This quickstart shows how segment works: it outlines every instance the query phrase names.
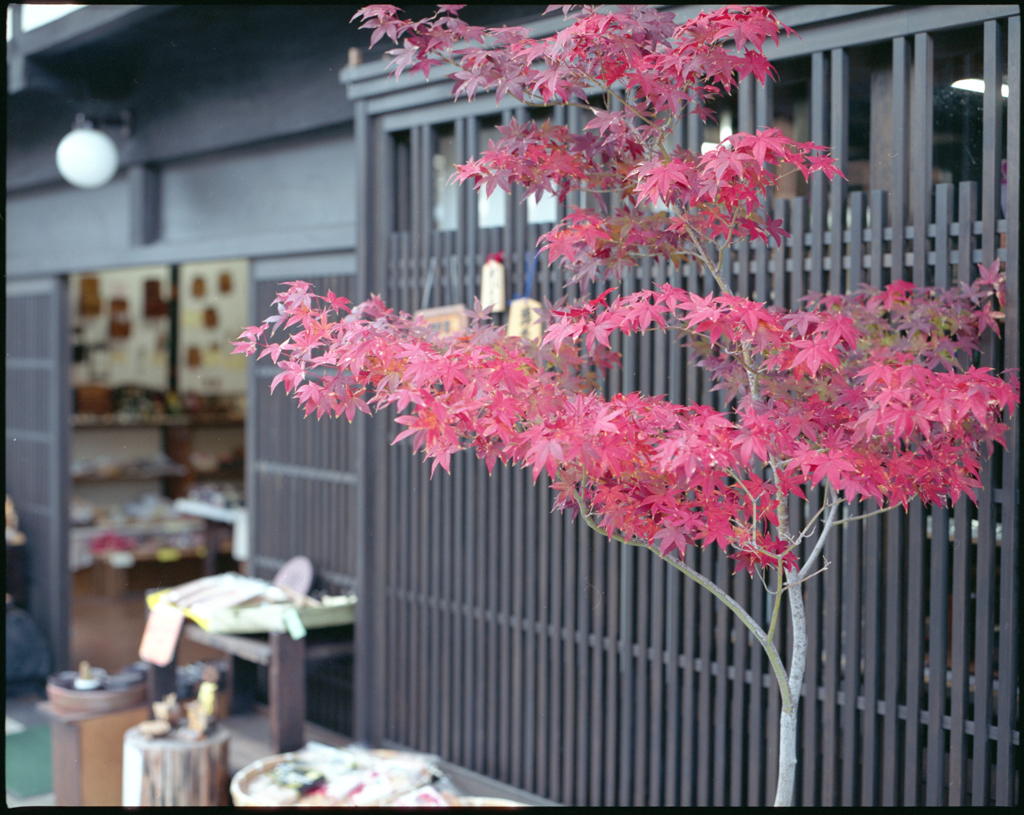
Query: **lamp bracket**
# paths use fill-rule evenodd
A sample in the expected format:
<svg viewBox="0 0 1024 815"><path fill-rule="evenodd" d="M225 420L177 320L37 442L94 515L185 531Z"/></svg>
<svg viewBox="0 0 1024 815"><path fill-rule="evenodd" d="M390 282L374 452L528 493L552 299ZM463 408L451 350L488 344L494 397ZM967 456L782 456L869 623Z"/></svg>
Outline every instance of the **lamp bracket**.
<svg viewBox="0 0 1024 815"><path fill-rule="evenodd" d="M87 115L81 112L76 115L72 129L86 128L94 129L101 126L113 130L125 138L132 135L134 124L134 117L130 110L122 110L119 114L102 116L96 115Z"/></svg>

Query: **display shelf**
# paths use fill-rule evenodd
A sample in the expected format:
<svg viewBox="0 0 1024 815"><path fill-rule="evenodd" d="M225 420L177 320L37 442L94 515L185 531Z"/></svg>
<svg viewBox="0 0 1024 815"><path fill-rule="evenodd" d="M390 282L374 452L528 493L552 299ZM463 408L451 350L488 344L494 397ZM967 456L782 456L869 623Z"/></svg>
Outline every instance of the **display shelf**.
<svg viewBox="0 0 1024 815"><path fill-rule="evenodd" d="M146 416L137 414L117 413L104 414L76 413L72 417L72 423L75 428L158 427L213 426L229 426L243 424L244 418L243 414L199 413L164 414Z"/></svg>
<svg viewBox="0 0 1024 815"><path fill-rule="evenodd" d="M115 473L85 473L73 475L74 483L99 483L125 481L158 480L165 478L179 478L189 476L189 471L187 467L175 464L158 467L125 467L120 469Z"/></svg>
<svg viewBox="0 0 1024 815"><path fill-rule="evenodd" d="M76 432L113 431L135 429L152 430L161 433L160 446L170 462L154 467L127 468L122 472L73 474L73 481L77 485L118 482L163 481L163 493L172 498L183 497L197 481L205 482L217 480L240 481L244 478L244 465L229 463L208 471L197 470L189 461L196 444L196 433L205 428L244 428L244 418L240 412L206 412L151 415L119 413L96 414L78 413L72 415L72 424Z"/></svg>

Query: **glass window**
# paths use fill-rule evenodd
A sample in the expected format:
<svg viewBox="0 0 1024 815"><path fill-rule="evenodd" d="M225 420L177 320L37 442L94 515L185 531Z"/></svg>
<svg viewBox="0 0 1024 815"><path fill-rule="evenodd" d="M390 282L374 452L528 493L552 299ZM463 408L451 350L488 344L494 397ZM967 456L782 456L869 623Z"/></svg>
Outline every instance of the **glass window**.
<svg viewBox="0 0 1024 815"><path fill-rule="evenodd" d="M983 95L985 89L983 67L984 34L981 25L955 31L937 32L933 38L934 53L933 150L933 181L937 183L982 182ZM1006 159L1007 76L1004 72L1001 83L1001 159ZM1002 53L1006 53L1005 28Z"/></svg>
<svg viewBox="0 0 1024 815"><path fill-rule="evenodd" d="M773 126L777 128L786 136L798 142L810 141L810 58L800 58L776 62L774 66L779 74L773 88ZM788 199L807 195L808 187L800 172L786 166L778 168L780 177L776 186L775 198Z"/></svg>
<svg viewBox="0 0 1024 815"><path fill-rule="evenodd" d="M509 194L496 187L489 196L482 187L477 193L477 215L479 228L497 228L505 226L507 219L508 204ZM489 148L489 142L496 142L502 137L497 128L500 123L500 117L491 117L480 121L477 144L477 156Z"/></svg>
<svg viewBox="0 0 1024 815"><path fill-rule="evenodd" d="M533 195L527 199L527 224L552 224L558 220L558 199L556 194L544 192L538 202ZM539 125L550 119L553 111L552 107L540 107L528 109L529 117Z"/></svg>
<svg viewBox="0 0 1024 815"><path fill-rule="evenodd" d="M435 128L435 147L432 159L433 187L433 222L435 231L455 231L458 227L458 184L449 184L449 179L455 170L456 158L456 148L453 124L448 124Z"/></svg>

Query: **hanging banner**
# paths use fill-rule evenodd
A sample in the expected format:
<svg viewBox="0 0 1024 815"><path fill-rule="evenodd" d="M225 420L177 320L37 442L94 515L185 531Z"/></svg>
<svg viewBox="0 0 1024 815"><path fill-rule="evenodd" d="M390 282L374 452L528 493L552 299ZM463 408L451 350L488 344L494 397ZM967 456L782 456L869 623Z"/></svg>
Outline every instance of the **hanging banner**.
<svg viewBox="0 0 1024 815"><path fill-rule="evenodd" d="M480 296L481 306L485 308L492 307L492 313L504 312L506 307L505 294L505 269L501 252L488 256L481 270L481 285Z"/></svg>
<svg viewBox="0 0 1024 815"><path fill-rule="evenodd" d="M538 252L527 257L526 264L526 276L524 288L524 295L513 298L510 304L506 332L508 336L521 337L537 342L541 337L540 302L530 298L536 273L538 260Z"/></svg>

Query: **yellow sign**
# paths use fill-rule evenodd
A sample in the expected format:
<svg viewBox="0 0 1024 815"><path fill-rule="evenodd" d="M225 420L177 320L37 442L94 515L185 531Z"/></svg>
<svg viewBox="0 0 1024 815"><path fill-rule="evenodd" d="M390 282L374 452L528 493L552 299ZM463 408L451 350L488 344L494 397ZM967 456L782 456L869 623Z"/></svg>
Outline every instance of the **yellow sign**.
<svg viewBox="0 0 1024 815"><path fill-rule="evenodd" d="M416 311L414 316L423 318L428 325L436 327L439 333L443 336L465 329L468 325L468 320L466 314L466 306L460 303L455 305L435 307Z"/></svg>
<svg viewBox="0 0 1024 815"><path fill-rule="evenodd" d="M511 301L506 332L508 336L523 337L532 341L539 341L541 334L541 325L539 317L540 303L533 299L520 297Z"/></svg>

